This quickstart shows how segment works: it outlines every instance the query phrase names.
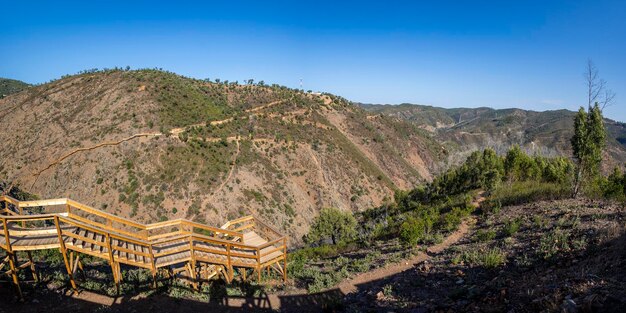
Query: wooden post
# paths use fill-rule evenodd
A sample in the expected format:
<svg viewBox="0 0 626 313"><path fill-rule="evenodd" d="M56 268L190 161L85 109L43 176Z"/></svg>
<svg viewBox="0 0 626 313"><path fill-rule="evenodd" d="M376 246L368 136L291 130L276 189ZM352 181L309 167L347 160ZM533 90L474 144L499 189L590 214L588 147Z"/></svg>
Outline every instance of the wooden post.
<svg viewBox="0 0 626 313"><path fill-rule="evenodd" d="M262 273L260 258L260 249L258 248L256 249L256 253L257 263L256 268L258 275L258 282L260 283L262 279Z"/></svg>
<svg viewBox="0 0 626 313"><path fill-rule="evenodd" d="M23 301L23 295L20 287L17 273L16 264L17 259L12 249L8 227L7 219L2 219L6 244L7 256L11 272L12 280L14 286L18 294L20 301Z"/></svg>
<svg viewBox="0 0 626 313"><path fill-rule="evenodd" d="M149 244L149 250L151 261L151 271L153 279L153 288L156 289L157 287L157 274L156 263L153 250L152 244Z"/></svg>
<svg viewBox="0 0 626 313"><path fill-rule="evenodd" d="M17 291L18 295L20 301L24 301L23 295L19 283L17 270L16 265L17 261L17 257L15 252L10 252L9 257L9 264L11 272L12 280L13 284Z"/></svg>
<svg viewBox="0 0 626 313"><path fill-rule="evenodd" d="M114 258L110 237L108 233L106 233L105 236L106 244L109 256L109 262L111 267L115 285L116 285L116 291L118 295L119 293L119 283L118 272Z"/></svg>
<svg viewBox="0 0 626 313"><path fill-rule="evenodd" d="M19 214L22 215L23 215L23 209L20 205L20 203L17 204ZM22 227L26 227L26 221L22 221L21 223Z"/></svg>
<svg viewBox="0 0 626 313"><path fill-rule="evenodd" d="M73 275L75 271L74 260L74 251L70 251L69 254L69 263L71 267L72 273Z"/></svg>
<svg viewBox="0 0 626 313"><path fill-rule="evenodd" d="M39 280L39 278L36 270L36 266L34 260L33 260L31 251L27 251L27 255L30 263L30 267L33 278L37 283Z"/></svg>
<svg viewBox="0 0 626 313"><path fill-rule="evenodd" d="M72 288L73 289L75 294L78 294L78 292L76 284L72 273L71 266L68 259L66 246L64 241L62 237L62 230L61 232L59 217L55 215L54 219L60 244L60 251L63 257L66 268L70 281Z"/></svg>
<svg viewBox="0 0 626 313"><path fill-rule="evenodd" d="M198 287L198 280L196 274L196 263L194 251L193 246L194 241L193 240L193 236L189 235L190 253L190 262L188 262L189 269L191 280L192 278L192 284L195 290L199 290Z"/></svg>
<svg viewBox="0 0 626 313"><path fill-rule="evenodd" d="M227 244L227 269L226 273L227 279L227 283L231 283L233 277L232 273L233 267L232 269L231 256L231 245L229 244Z"/></svg>
<svg viewBox="0 0 626 313"><path fill-rule="evenodd" d="M287 280L287 241L286 236L283 241L284 248L283 251L283 258L284 262L283 271L283 281L286 282Z"/></svg>

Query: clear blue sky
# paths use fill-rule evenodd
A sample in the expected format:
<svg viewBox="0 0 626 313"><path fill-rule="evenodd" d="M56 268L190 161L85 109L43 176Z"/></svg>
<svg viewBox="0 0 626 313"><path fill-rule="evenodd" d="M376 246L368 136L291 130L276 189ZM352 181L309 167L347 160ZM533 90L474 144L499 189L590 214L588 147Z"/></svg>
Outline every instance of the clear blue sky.
<svg viewBox="0 0 626 313"><path fill-rule="evenodd" d="M611 88L617 93L616 104L604 112L610 118L626 122L626 1L414 1L402 3L393 1L317 2L293 1L278 2L200 1L196 2L174 1L115 1L45 2L0 0L0 76L39 83L84 69L131 65L132 68L159 67L196 78L217 78L242 81L249 78L298 88L299 78L304 78L304 88L335 93L351 100L372 103L416 103L447 107L469 106L516 107L538 110L565 108L576 110L585 100L583 75L587 58L592 58Z"/></svg>

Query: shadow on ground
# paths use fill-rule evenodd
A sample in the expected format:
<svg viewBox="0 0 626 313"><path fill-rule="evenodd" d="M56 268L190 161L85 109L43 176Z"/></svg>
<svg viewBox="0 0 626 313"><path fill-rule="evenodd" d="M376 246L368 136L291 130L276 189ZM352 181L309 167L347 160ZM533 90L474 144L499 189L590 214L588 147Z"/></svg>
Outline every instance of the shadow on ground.
<svg viewBox="0 0 626 313"><path fill-rule="evenodd" d="M335 312L340 310L344 295L340 290L336 289L316 294L288 295L269 295L263 291L254 292L258 296L234 296L230 295L212 296L206 301L173 297L160 290L149 296L143 296L136 294L132 294L115 297L111 297L90 291L83 290L76 296L71 294L70 290L50 291L44 286L31 285L25 289L25 302L16 301L15 294L8 283L4 281L0 286L0 313L41 312L161 312L273 312Z"/></svg>

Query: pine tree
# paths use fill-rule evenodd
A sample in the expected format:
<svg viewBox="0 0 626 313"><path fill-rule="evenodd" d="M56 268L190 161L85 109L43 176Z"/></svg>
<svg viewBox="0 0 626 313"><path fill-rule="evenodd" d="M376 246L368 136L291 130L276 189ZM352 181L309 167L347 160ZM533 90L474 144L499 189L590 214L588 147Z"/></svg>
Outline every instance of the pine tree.
<svg viewBox="0 0 626 313"><path fill-rule="evenodd" d="M604 127L602 113L598 103L593 104L595 105L589 107L587 112L581 107L576 116L574 122L574 135L571 140L572 148L577 164L577 170L575 178L575 184L573 192L574 197L578 196L581 186L596 177L599 173L602 157L602 152L606 144L606 131Z"/></svg>

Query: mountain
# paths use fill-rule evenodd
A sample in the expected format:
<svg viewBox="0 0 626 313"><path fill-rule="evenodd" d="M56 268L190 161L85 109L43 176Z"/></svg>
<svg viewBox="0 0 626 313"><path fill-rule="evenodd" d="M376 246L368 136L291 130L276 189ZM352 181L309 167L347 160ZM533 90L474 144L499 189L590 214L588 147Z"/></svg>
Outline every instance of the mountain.
<svg viewBox="0 0 626 313"><path fill-rule="evenodd" d="M0 122L6 131L0 132L0 180L10 181L42 197L67 197L119 215L146 222L184 217L219 225L227 219L246 214L254 214L286 232L296 243L308 228L309 223L321 208L333 206L354 211L375 206L392 197L395 189L407 189L429 179L444 156L444 149L424 130L411 123L386 116L371 118L366 111L337 96L306 93L276 85L243 85L207 82L156 70L110 70L79 74L30 88L0 100Z"/></svg>
<svg viewBox="0 0 626 313"><path fill-rule="evenodd" d="M450 109L411 104L392 105L358 104L363 108L368 111L374 116L381 116L392 117L410 122L429 132L440 142L445 146L450 156L448 162L455 164L461 162L471 152L489 147L494 148L497 152L504 153L511 145L518 144L530 153L537 153L548 156L564 155L568 157L572 155L570 140L573 134L573 122L576 112L565 110L545 111L541 112L519 109L465 108L454 108ZM606 171L610 170L615 166L622 166L626 161L626 124L605 118L605 125L609 134L607 144L604 166Z"/></svg>
<svg viewBox="0 0 626 313"><path fill-rule="evenodd" d="M0 99L1 99L11 94L17 93L29 87L30 87L30 85L21 81L17 80L2 78L0 78Z"/></svg>

